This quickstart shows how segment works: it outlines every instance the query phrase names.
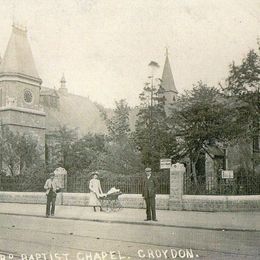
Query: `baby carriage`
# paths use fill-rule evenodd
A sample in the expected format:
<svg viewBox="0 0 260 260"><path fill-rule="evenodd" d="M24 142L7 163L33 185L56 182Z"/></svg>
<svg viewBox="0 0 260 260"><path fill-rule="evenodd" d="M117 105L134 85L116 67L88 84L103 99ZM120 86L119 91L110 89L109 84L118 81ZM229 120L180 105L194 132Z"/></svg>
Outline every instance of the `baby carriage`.
<svg viewBox="0 0 260 260"><path fill-rule="evenodd" d="M104 211L105 210L107 212L115 211L119 211L122 207L122 206L118 198L122 193L119 189L115 189L114 187L110 189L105 196L100 197L101 205Z"/></svg>

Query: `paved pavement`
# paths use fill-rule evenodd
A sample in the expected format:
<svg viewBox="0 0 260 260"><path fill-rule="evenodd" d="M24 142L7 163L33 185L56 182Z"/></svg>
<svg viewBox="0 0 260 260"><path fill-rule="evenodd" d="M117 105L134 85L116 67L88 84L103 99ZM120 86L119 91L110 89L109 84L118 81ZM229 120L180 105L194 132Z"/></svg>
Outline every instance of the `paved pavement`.
<svg viewBox="0 0 260 260"><path fill-rule="evenodd" d="M184 228L152 225L154 226L119 223L111 223L66 219L8 215L0 214L0 260L7 260L101 260L137 260L146 259L192 259L215 260L231 260L244 259L251 260L260 259L259 243L260 239L260 232L244 231L224 231L188 228Z"/></svg>
<svg viewBox="0 0 260 260"><path fill-rule="evenodd" d="M176 227L219 230L260 231L260 212L205 212L183 211L179 211L157 210L157 214L158 222L151 221L147 222L144 221L145 215L145 209L131 209L125 208L115 212L94 212L92 208L88 207L66 206L56 206L56 213L54 218L59 219L69 219L90 221L110 223L122 223L142 225L167 226ZM0 203L0 214L5 214L21 216L45 217L45 205L36 204Z"/></svg>

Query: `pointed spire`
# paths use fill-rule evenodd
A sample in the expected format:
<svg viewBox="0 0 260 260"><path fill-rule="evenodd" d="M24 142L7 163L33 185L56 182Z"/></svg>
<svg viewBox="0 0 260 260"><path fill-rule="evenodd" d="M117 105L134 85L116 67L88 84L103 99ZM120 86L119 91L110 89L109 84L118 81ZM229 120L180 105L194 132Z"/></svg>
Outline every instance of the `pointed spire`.
<svg viewBox="0 0 260 260"><path fill-rule="evenodd" d="M163 70L162 79L162 85L163 89L167 92L171 92L178 93L175 85L173 76L169 60L168 55L169 55L168 48L166 48L166 52L165 56L166 56L165 62Z"/></svg>
<svg viewBox="0 0 260 260"><path fill-rule="evenodd" d="M11 37L10 37L7 48L4 55L2 62L0 66L0 73L3 74L9 73L14 74L21 74L27 76L33 77L39 79L39 76L35 64L30 46L27 36L27 29L21 26L13 25Z"/></svg>

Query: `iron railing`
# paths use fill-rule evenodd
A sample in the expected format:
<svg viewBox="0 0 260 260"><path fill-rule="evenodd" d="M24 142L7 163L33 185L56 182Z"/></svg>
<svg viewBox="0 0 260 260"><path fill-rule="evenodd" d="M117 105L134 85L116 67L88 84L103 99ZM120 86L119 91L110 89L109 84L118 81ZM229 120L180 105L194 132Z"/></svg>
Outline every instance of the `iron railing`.
<svg viewBox="0 0 260 260"><path fill-rule="evenodd" d="M232 179L212 178L203 176L199 176L195 179L193 176L189 176L186 174L184 178L184 194L191 195L260 195L260 176L252 175L240 176L236 176Z"/></svg>
<svg viewBox="0 0 260 260"><path fill-rule="evenodd" d="M10 176L0 175L0 191L14 191L21 192L25 191L32 192L39 192L44 191L43 187L47 179L47 175L34 177L27 176L26 175ZM143 181L143 176L120 176L104 177L100 179L103 192L107 192L110 188L115 187L121 190L122 193L134 194L138 194L142 193ZM79 174L74 174L72 175L68 174L67 179L67 191L74 193L89 193L89 177ZM169 174L164 174L158 175L156 177L158 181L158 187L157 194L169 194L170 188Z"/></svg>
<svg viewBox="0 0 260 260"><path fill-rule="evenodd" d="M44 185L46 181L47 177L45 174L45 176L41 176L33 177L24 175L10 176L0 175L0 191L5 191L30 192L39 192L44 191Z"/></svg>
<svg viewBox="0 0 260 260"><path fill-rule="evenodd" d="M142 193L143 185L143 180L144 176L138 176L114 176L110 178L104 177L100 179L101 184L103 192L106 192L113 187L120 189L122 193L133 194L138 194ZM89 192L89 179L84 176L78 175L72 175L68 177L67 184L67 188L68 192L74 192L85 193ZM169 174L164 174L162 175L156 176L159 186L158 184L157 194L169 194L170 190L170 179Z"/></svg>

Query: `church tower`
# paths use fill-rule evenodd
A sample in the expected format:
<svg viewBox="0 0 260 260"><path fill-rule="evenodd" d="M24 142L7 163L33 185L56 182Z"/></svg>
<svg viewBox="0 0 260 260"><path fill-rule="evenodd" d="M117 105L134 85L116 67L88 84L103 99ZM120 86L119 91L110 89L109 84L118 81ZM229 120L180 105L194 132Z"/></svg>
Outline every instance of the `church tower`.
<svg viewBox="0 0 260 260"><path fill-rule="evenodd" d="M13 25L12 32L4 55L0 67L0 126L9 126L9 129L23 134L23 133L30 134L36 138L43 150L45 146L45 117L46 115L41 108L40 103L40 92L42 80L40 78L36 69L31 49L27 36L27 29Z"/></svg>
<svg viewBox="0 0 260 260"><path fill-rule="evenodd" d="M175 84L171 68L168 55L168 49L166 49L166 57L165 61L162 75L161 88L159 89L159 93L160 97L164 99L166 111L167 111L173 102L176 101L177 95L178 93Z"/></svg>

